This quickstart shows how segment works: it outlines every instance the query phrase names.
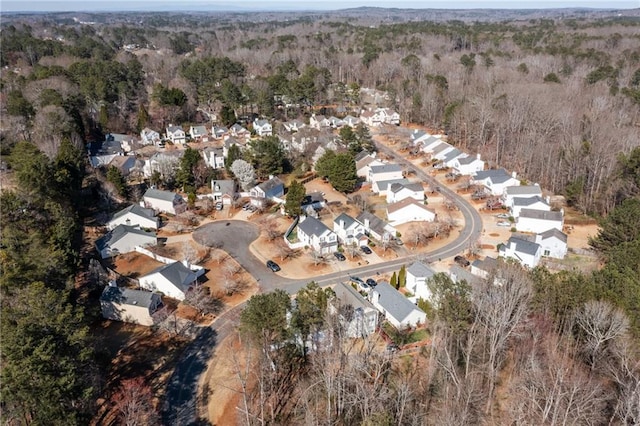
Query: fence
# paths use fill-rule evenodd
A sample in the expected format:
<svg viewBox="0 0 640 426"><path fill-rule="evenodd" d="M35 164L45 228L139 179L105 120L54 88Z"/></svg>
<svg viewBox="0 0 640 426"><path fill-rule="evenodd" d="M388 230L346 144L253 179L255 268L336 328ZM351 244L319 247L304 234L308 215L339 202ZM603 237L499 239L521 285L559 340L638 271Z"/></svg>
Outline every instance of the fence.
<svg viewBox="0 0 640 426"><path fill-rule="evenodd" d="M291 250L296 249L304 247L305 243L303 242L298 242L294 243L290 242L288 238L298 224L301 217L297 216L296 217L285 233L283 237L284 241Z"/></svg>

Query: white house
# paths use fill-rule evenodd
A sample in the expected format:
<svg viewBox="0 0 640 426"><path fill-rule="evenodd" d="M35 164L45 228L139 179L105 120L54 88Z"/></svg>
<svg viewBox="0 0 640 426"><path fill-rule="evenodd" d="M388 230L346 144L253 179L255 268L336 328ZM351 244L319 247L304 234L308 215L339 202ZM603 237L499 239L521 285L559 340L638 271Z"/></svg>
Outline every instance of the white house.
<svg viewBox="0 0 640 426"><path fill-rule="evenodd" d="M352 128L354 128L360 124L361 122L362 121L358 118L350 115L345 116L343 120L344 124Z"/></svg>
<svg viewBox="0 0 640 426"><path fill-rule="evenodd" d="M522 209L528 209L546 211L550 211L551 208L547 201L538 196L524 198L520 197L515 197L511 198L511 202L510 213L514 218L518 218Z"/></svg>
<svg viewBox="0 0 640 426"><path fill-rule="evenodd" d="M539 264L542 253L540 245L536 243L512 236L507 243L502 246L499 251L499 256L516 260L518 262L524 266L531 268L535 267Z"/></svg>
<svg viewBox="0 0 640 426"><path fill-rule="evenodd" d="M376 112L378 113L382 122L387 124L400 125L400 114L395 111L389 108L379 108Z"/></svg>
<svg viewBox="0 0 640 426"><path fill-rule="evenodd" d="M224 151L223 147L208 147L202 150L202 155L204 159L206 165L214 169L221 169L225 167L225 162Z"/></svg>
<svg viewBox="0 0 640 426"><path fill-rule="evenodd" d="M236 184L235 180L211 180L212 195L215 202L221 202L225 205L231 205L237 196Z"/></svg>
<svg viewBox="0 0 640 426"><path fill-rule="evenodd" d="M435 136L429 136L420 142L422 146L422 151L426 154L431 155L435 149L441 145L446 148L445 142L441 139Z"/></svg>
<svg viewBox="0 0 640 426"><path fill-rule="evenodd" d="M159 152L154 154L150 158L145 160L143 167L143 173L145 177L149 178L157 171L163 177L174 174L175 170L179 167L180 160L184 153L184 150L173 150L171 151Z"/></svg>
<svg viewBox="0 0 640 426"><path fill-rule="evenodd" d="M192 139L196 141L207 141L209 137L209 133L206 127L207 126L190 126L189 133Z"/></svg>
<svg viewBox="0 0 640 426"><path fill-rule="evenodd" d="M435 146L432 150L431 155L432 159L435 159L440 161L444 160L447 154L455 149L453 146L445 142L441 142L440 144Z"/></svg>
<svg viewBox="0 0 640 426"><path fill-rule="evenodd" d="M388 164L370 166L369 175L367 180L370 182L383 181L393 180L397 179L401 179L404 177L403 174L402 169L399 165L391 163L386 163Z"/></svg>
<svg viewBox="0 0 640 426"><path fill-rule="evenodd" d="M371 303L381 312L385 319L398 329L404 329L426 323L426 314L412 302L394 288L388 282L378 282L377 286L373 288L370 294Z"/></svg>
<svg viewBox="0 0 640 426"><path fill-rule="evenodd" d="M542 233L551 229L556 229L562 232L563 226L563 211L551 211L537 210L522 208L515 224L516 230L520 232Z"/></svg>
<svg viewBox="0 0 640 426"><path fill-rule="evenodd" d="M230 127L229 131L231 135L232 136L239 139L243 140L245 143L250 137L250 132L245 128L239 124L235 124Z"/></svg>
<svg viewBox="0 0 640 426"><path fill-rule="evenodd" d="M343 127L345 124L345 122L343 120L333 116L331 116L328 118L330 125L330 127L335 129Z"/></svg>
<svg viewBox="0 0 640 426"><path fill-rule="evenodd" d="M405 184L399 183L394 183L390 185L386 192L386 203L393 203L401 201L407 198L410 198L420 202L424 201L424 189L422 184L418 182L414 183Z"/></svg>
<svg viewBox="0 0 640 426"><path fill-rule="evenodd" d="M363 111L360 116L360 120L367 125L371 127L376 127L381 125L382 123L382 118L381 114L378 113L373 111L367 110L368 111Z"/></svg>
<svg viewBox="0 0 640 426"><path fill-rule="evenodd" d="M542 197L542 191L539 185L536 184L534 185L510 186L505 188L502 197L502 204L508 208L512 207L514 197L523 198Z"/></svg>
<svg viewBox="0 0 640 426"><path fill-rule="evenodd" d="M469 176L474 174L480 171L484 170L485 162L480 159L480 155L479 152L476 156L464 155L458 157L452 161L451 166L454 170L457 173L464 176Z"/></svg>
<svg viewBox="0 0 640 426"><path fill-rule="evenodd" d="M121 141L114 139L111 135L107 135L104 141L92 141L87 144L89 158L91 165L95 168L108 165L116 157L125 155Z"/></svg>
<svg viewBox="0 0 640 426"><path fill-rule="evenodd" d="M256 119L253 123L253 127L255 131L260 137L267 136L271 136L272 134L272 125L267 121L269 120L261 119Z"/></svg>
<svg viewBox="0 0 640 426"><path fill-rule="evenodd" d="M131 323L147 326L152 326L154 322L153 314L162 306L162 301L159 294L145 291L117 287L117 285L107 285L103 291L100 300L102 316L106 319Z"/></svg>
<svg viewBox="0 0 640 426"><path fill-rule="evenodd" d="M385 164L376 158L375 154L371 154L365 151L363 151L355 157L356 164L356 168L357 176L364 179L368 181L370 174L370 170L372 166L381 166Z"/></svg>
<svg viewBox="0 0 640 426"><path fill-rule="evenodd" d="M115 157L109 162L108 166L109 168L114 167L120 171L123 176L127 176L137 167L139 163L134 155L120 155Z"/></svg>
<svg viewBox="0 0 640 426"><path fill-rule="evenodd" d="M433 222L436 218L436 213L423 204L424 203L411 198L407 198L399 202L391 204L387 206L387 218L393 227L409 222L422 221Z"/></svg>
<svg viewBox="0 0 640 426"><path fill-rule="evenodd" d="M187 293L191 287L195 284L198 277L198 273L188 268L181 262L175 262L158 267L148 274L139 278L139 283L140 287L154 292L159 292L169 297L179 300L184 300Z"/></svg>
<svg viewBox="0 0 640 426"><path fill-rule="evenodd" d="M417 146L421 144L428 139L431 135L424 131L418 129L414 129L410 136L410 140L414 146Z"/></svg>
<svg viewBox="0 0 640 426"><path fill-rule="evenodd" d="M496 271L498 264L497 259L488 256L482 260L478 259L473 261L471 265L471 273L482 278L487 279L490 275Z"/></svg>
<svg viewBox="0 0 640 426"><path fill-rule="evenodd" d="M436 272L428 266L418 260L409 266L406 270L406 289L414 295L415 300L422 299L427 301L431 299L431 293L428 287L427 282L434 276Z"/></svg>
<svg viewBox="0 0 640 426"><path fill-rule="evenodd" d="M313 114L310 118L310 126L314 128L319 130L321 129L330 127L330 121L323 115L319 115Z"/></svg>
<svg viewBox="0 0 640 426"><path fill-rule="evenodd" d="M305 127L306 127L306 125L303 121L295 119L295 120L290 121L282 123L285 129L289 132L297 132L301 129Z"/></svg>
<svg viewBox="0 0 640 426"><path fill-rule="evenodd" d="M307 216L300 220L297 227L297 236L299 240L316 251L322 254L328 254L336 251L338 247L337 235L319 220L313 217Z"/></svg>
<svg viewBox="0 0 640 426"><path fill-rule="evenodd" d="M453 168L453 166L457 159L461 157L466 156L466 154L459 150L455 148L454 149L448 152L444 156L442 159L442 163L447 167L449 168Z"/></svg>
<svg viewBox="0 0 640 426"><path fill-rule="evenodd" d="M250 189L249 193L252 198L252 203L256 205L262 204L265 199L280 202L284 194L284 183L277 177L271 177L268 181L263 182Z"/></svg>
<svg viewBox="0 0 640 426"><path fill-rule="evenodd" d="M156 145L160 143L161 139L159 132L156 131L149 128L144 128L141 132L140 134L141 138L141 142L145 145Z"/></svg>
<svg viewBox="0 0 640 426"><path fill-rule="evenodd" d="M391 187L395 184L407 185L410 184L410 180L403 178L398 179L384 180L377 180L372 182L371 191L378 194L380 196L386 197Z"/></svg>
<svg viewBox="0 0 640 426"><path fill-rule="evenodd" d="M359 222L363 224L365 231L367 235L379 241L385 241L395 237L397 231L394 227L370 212L365 211L359 214L356 219Z"/></svg>
<svg viewBox="0 0 640 426"><path fill-rule="evenodd" d="M229 134L229 130L227 127L223 126L212 126L212 133L211 131L213 138L214 138L218 140L224 139Z"/></svg>
<svg viewBox="0 0 640 426"><path fill-rule="evenodd" d="M173 124L169 124L169 125L166 129L166 138L170 140L175 144L184 144L186 141L186 134L183 129L179 126L174 126Z"/></svg>
<svg viewBox="0 0 640 426"><path fill-rule="evenodd" d="M367 245L368 239L364 225L344 212L334 219L333 226L333 230L342 244L349 245L355 244L359 246Z"/></svg>
<svg viewBox="0 0 640 426"><path fill-rule="evenodd" d="M115 229L118 225L137 226L141 228L154 229L158 229L159 225L159 220L152 209L146 209L136 204L132 204L114 214L111 220L106 225L109 230Z"/></svg>
<svg viewBox="0 0 640 426"><path fill-rule="evenodd" d="M362 338L370 335L375 332L378 322L378 310L356 290L350 284L339 282L333 289L336 300L330 304L330 309L338 313L341 322L345 328L346 336L352 338Z"/></svg>
<svg viewBox="0 0 640 426"><path fill-rule="evenodd" d="M516 177L516 172L514 172L510 175L503 169L493 169L476 172L472 179L472 184L483 186L491 195L502 196L507 187L515 186L519 186L520 182Z"/></svg>
<svg viewBox="0 0 640 426"><path fill-rule="evenodd" d="M536 235L536 242L540 245L542 252L542 256L560 259L564 259L567 252L567 235L555 228Z"/></svg>
<svg viewBox="0 0 640 426"><path fill-rule="evenodd" d="M136 246L145 246L158 244L155 232L148 232L143 230L138 227L123 225L119 225L96 241L96 247L102 259L113 257L122 254L132 252Z"/></svg>
<svg viewBox="0 0 640 426"><path fill-rule="evenodd" d="M186 209L186 204L183 198L178 194L170 191L166 191L150 188L145 193L141 202L141 206L152 209L158 212L163 212L173 214L178 214L183 213Z"/></svg>

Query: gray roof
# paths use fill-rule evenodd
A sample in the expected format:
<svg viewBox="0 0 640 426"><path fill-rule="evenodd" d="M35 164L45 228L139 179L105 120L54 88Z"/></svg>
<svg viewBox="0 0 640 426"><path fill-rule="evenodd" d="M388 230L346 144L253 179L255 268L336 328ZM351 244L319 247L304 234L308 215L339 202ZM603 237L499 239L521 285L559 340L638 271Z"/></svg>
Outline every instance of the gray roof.
<svg viewBox="0 0 640 426"><path fill-rule="evenodd" d="M405 186L410 183L406 178L401 178L399 179L392 179L388 180L380 181L377 182L378 189L383 190L388 190L392 185L396 184L400 184L404 186Z"/></svg>
<svg viewBox="0 0 640 426"><path fill-rule="evenodd" d="M228 148L235 144L236 145L243 145L243 143L242 143L235 138L231 136L224 140L224 145Z"/></svg>
<svg viewBox="0 0 640 426"><path fill-rule="evenodd" d="M208 147L203 150L204 153L208 153L212 152L218 155L222 156L223 154L223 148L221 147Z"/></svg>
<svg viewBox="0 0 640 426"><path fill-rule="evenodd" d="M436 155L452 146L445 142L442 142L434 147L432 150L433 155Z"/></svg>
<svg viewBox="0 0 640 426"><path fill-rule="evenodd" d="M377 283L377 286L372 290L380 295L378 302L383 307L385 311L399 321L403 320L415 310L422 312L423 311L394 288L387 282L382 281Z"/></svg>
<svg viewBox="0 0 640 426"><path fill-rule="evenodd" d="M234 180L212 180L212 188L214 192L219 192L223 194L233 195L236 192L235 189L236 188Z"/></svg>
<svg viewBox="0 0 640 426"><path fill-rule="evenodd" d="M546 211L540 210L523 208L520 212L520 218L530 218L542 220L562 221L563 217L563 213L559 211Z"/></svg>
<svg viewBox="0 0 640 426"><path fill-rule="evenodd" d="M371 156L371 155L368 151L364 150L360 152L354 157L354 160L357 162L365 158L366 157Z"/></svg>
<svg viewBox="0 0 640 426"><path fill-rule="evenodd" d="M113 139L102 141L93 141L88 143L88 147L89 155L93 156L112 155L122 153L122 147L121 142Z"/></svg>
<svg viewBox="0 0 640 426"><path fill-rule="evenodd" d="M485 170L476 172L474 176L474 180L483 180L487 178L491 178L493 182L498 182L494 179L505 177L508 179L512 176L504 169L491 169L489 170Z"/></svg>
<svg viewBox="0 0 640 426"><path fill-rule="evenodd" d="M473 266L483 271L489 271L494 270L496 269L498 264L497 259L488 256L482 260L478 259L473 261L472 266Z"/></svg>
<svg viewBox="0 0 640 426"><path fill-rule="evenodd" d="M319 236L323 235L327 231L331 232L331 230L323 223L319 220L313 217L309 216L299 223L298 226L299 230L303 231L307 235L312 235Z"/></svg>
<svg viewBox="0 0 640 426"><path fill-rule="evenodd" d="M396 172L400 172L403 170L402 169L399 165L395 164L386 164L382 165L379 165L371 166L371 171L373 174L378 173Z"/></svg>
<svg viewBox="0 0 640 426"><path fill-rule="evenodd" d="M423 277L428 279L435 275L435 271L431 268L420 261L416 261L409 266L406 270L407 273L410 273L414 276L419 277Z"/></svg>
<svg viewBox="0 0 640 426"><path fill-rule="evenodd" d="M149 188L145 193L143 197L146 198L152 198L161 200L165 201L169 201L173 202L179 195L175 193L170 191L159 190L154 188Z"/></svg>
<svg viewBox="0 0 640 426"><path fill-rule="evenodd" d="M411 140L415 140L427 135L427 133L421 130L416 129L416 130L413 131L410 136Z"/></svg>
<svg viewBox="0 0 640 426"><path fill-rule="evenodd" d="M542 198L541 197L536 195L537 196L529 197L514 197L513 200L513 205L516 206L528 206L534 204L538 202L541 202L547 205L546 201Z"/></svg>
<svg viewBox="0 0 640 426"><path fill-rule="evenodd" d="M151 307L153 300L160 297L158 294L147 291L129 289L127 288L123 288L107 285L103 291L100 300L104 302L112 302L125 305L133 305L147 308Z"/></svg>
<svg viewBox="0 0 640 426"><path fill-rule="evenodd" d="M284 185L284 184L278 177L274 177L258 185L258 187L262 189L265 193L270 190L280 185Z"/></svg>
<svg viewBox="0 0 640 426"><path fill-rule="evenodd" d="M547 238L555 237L564 242L565 243L567 243L567 235L559 230L555 228L551 229L539 234L542 240L549 239Z"/></svg>
<svg viewBox="0 0 640 426"><path fill-rule="evenodd" d="M465 154L459 150L455 148L454 149L446 154L443 160L445 161L449 161L463 154Z"/></svg>
<svg viewBox="0 0 640 426"><path fill-rule="evenodd" d="M256 120L254 123L255 126L257 126L261 127L269 124L269 122L265 119L259 119L261 120Z"/></svg>
<svg viewBox="0 0 640 426"><path fill-rule="evenodd" d="M347 229L353 224L357 222L356 221L352 216L345 214L347 213L343 213L334 219L334 223L339 225L341 221L344 221L344 228Z"/></svg>
<svg viewBox="0 0 640 426"><path fill-rule="evenodd" d="M155 238L156 234L153 232L148 232L141 229L139 227L124 225L120 224L112 230L96 241L96 246L100 252L101 251L106 248L111 246L128 234L134 234L147 237L151 237Z"/></svg>
<svg viewBox="0 0 640 426"><path fill-rule="evenodd" d="M357 291L349 284L341 282L340 281L333 289L337 299L339 299L342 304L347 305L351 305L355 309L359 309L376 310L374 306Z"/></svg>
<svg viewBox="0 0 640 426"><path fill-rule="evenodd" d="M191 126L193 127L192 130L193 130L195 135L207 135L208 133L206 126Z"/></svg>
<svg viewBox="0 0 640 426"><path fill-rule="evenodd" d="M384 228L386 227L387 223L374 214L365 211L359 214L356 219L361 223L364 224L367 219L369 220L369 228L378 234L382 235L386 232Z"/></svg>
<svg viewBox="0 0 640 426"><path fill-rule="evenodd" d="M247 131L247 129L237 123L232 126L231 125L231 130L237 133L238 132Z"/></svg>
<svg viewBox="0 0 640 426"><path fill-rule="evenodd" d="M515 251L518 252L527 254L532 255L536 254L540 248L539 244L529 241L525 240L515 237L510 237L507 243L508 245L515 244Z"/></svg>
<svg viewBox="0 0 640 426"><path fill-rule="evenodd" d="M137 204L133 204L117 212L113 215L112 220L123 216L129 213L131 213L144 218L151 220L155 220L155 215L153 210L144 208Z"/></svg>
<svg viewBox="0 0 640 426"><path fill-rule="evenodd" d="M217 135L221 135L228 132L228 131L227 127L221 126L214 126L212 129L213 133Z"/></svg>
<svg viewBox="0 0 640 426"><path fill-rule="evenodd" d="M449 274L454 282L466 281L470 285L474 284L480 281L480 278L472 274L467 270L463 268L456 264L449 267Z"/></svg>
<svg viewBox="0 0 640 426"><path fill-rule="evenodd" d="M394 182L389 186L388 190L392 192L396 193L400 191L405 188L414 191L423 191L424 189L421 183L418 182L414 183L408 183Z"/></svg>
<svg viewBox="0 0 640 426"><path fill-rule="evenodd" d="M477 158L472 156L466 155L462 156L461 155L458 159L458 163L461 165L467 165L472 163L472 162Z"/></svg>
<svg viewBox="0 0 640 426"><path fill-rule="evenodd" d="M183 130L181 126L168 126L167 128L167 132L172 133L173 133L180 130L180 131L184 131Z"/></svg>
<svg viewBox="0 0 640 426"><path fill-rule="evenodd" d="M186 293L189 287L195 280L197 278L195 273L185 266L180 262L177 261L173 263L164 265L157 268L145 276L148 276L157 273L159 273L179 289L185 293Z"/></svg>
<svg viewBox="0 0 640 426"><path fill-rule="evenodd" d="M423 145L426 146L427 146L432 143L437 141L441 141L441 139L434 136L431 136L424 141L423 140ZM437 144L436 146L438 146Z"/></svg>
<svg viewBox="0 0 640 426"><path fill-rule="evenodd" d="M514 196L521 195L541 195L542 193L540 186L536 185L525 185L521 186L510 186L505 188L505 194Z"/></svg>

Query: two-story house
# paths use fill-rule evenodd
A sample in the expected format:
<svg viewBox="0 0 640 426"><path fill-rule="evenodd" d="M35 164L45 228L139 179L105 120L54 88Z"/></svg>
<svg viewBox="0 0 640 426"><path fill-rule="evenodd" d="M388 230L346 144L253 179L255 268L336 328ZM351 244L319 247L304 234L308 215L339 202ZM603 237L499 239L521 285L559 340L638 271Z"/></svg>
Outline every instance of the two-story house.
<svg viewBox="0 0 640 426"><path fill-rule="evenodd" d="M258 136L262 137L267 136L272 136L272 125L270 124L268 120L262 119L256 119L253 123L253 127Z"/></svg>
<svg viewBox="0 0 640 426"><path fill-rule="evenodd" d="M170 124L166 129L166 138L170 140L174 144L182 144L186 143L186 134L182 128L183 127L172 125L174 124Z"/></svg>
<svg viewBox="0 0 640 426"><path fill-rule="evenodd" d="M208 147L202 150L202 155L206 164L213 169L221 169L225 167L224 147Z"/></svg>
<svg viewBox="0 0 640 426"><path fill-rule="evenodd" d="M368 238L366 235L366 231L363 224L345 213L343 213L334 219L333 229L341 243L345 245L354 245L363 246L368 244Z"/></svg>
<svg viewBox="0 0 640 426"><path fill-rule="evenodd" d="M145 193L141 202L141 206L152 209L158 212L163 212L176 215L185 212L187 206L182 196L174 192L155 189L156 188L150 188Z"/></svg>
<svg viewBox="0 0 640 426"><path fill-rule="evenodd" d="M319 220L313 217L307 217L301 218L301 219L297 227L297 236L299 240L321 254L328 254L336 251L338 247L337 235Z"/></svg>

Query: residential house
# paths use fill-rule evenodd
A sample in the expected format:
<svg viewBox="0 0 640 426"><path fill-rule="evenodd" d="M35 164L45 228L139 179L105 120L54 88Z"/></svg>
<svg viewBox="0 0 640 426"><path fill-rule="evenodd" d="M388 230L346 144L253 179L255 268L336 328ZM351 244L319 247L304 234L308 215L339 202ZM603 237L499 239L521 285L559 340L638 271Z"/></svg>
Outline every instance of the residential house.
<svg viewBox="0 0 640 426"><path fill-rule="evenodd" d="M138 165L138 163L135 156L131 155L118 155L111 160L108 165L109 168L113 167L120 171L123 176L128 176Z"/></svg>
<svg viewBox="0 0 640 426"><path fill-rule="evenodd" d="M498 265L498 260L492 257L487 256L482 260L478 259L473 261L471 265L471 273L484 279L488 279L497 269Z"/></svg>
<svg viewBox="0 0 640 426"><path fill-rule="evenodd" d="M328 254L336 251L338 247L337 235L326 226L326 225L316 218L307 216L300 219L297 228L297 236L299 240L321 254Z"/></svg>
<svg viewBox="0 0 640 426"><path fill-rule="evenodd" d="M360 116L360 120L365 124L371 127L376 127L381 125L382 124L381 117L380 115L370 110L366 110L368 111L363 111Z"/></svg>
<svg viewBox="0 0 640 426"><path fill-rule="evenodd" d="M542 191L539 185L534 185L510 186L505 188L502 197L502 204L508 208L511 208L513 204L513 199L517 197L519 198L523 198L542 197Z"/></svg>
<svg viewBox="0 0 640 426"><path fill-rule="evenodd" d="M313 114L310 118L310 126L319 130L330 127L330 121L323 115L319 115Z"/></svg>
<svg viewBox="0 0 640 426"><path fill-rule="evenodd" d="M378 180L373 182L371 187L371 191L378 194L380 196L386 197L391 187L395 184L406 185L410 185L410 180L403 178L399 179L383 180Z"/></svg>
<svg viewBox="0 0 640 426"><path fill-rule="evenodd" d="M390 185L386 192L386 203L395 203L403 200L407 198L410 198L421 202L425 200L424 190L423 186L420 182L404 184L396 182Z"/></svg>
<svg viewBox="0 0 640 426"><path fill-rule="evenodd" d="M543 233L551 229L556 229L562 232L563 226L563 211L547 211L522 208L515 224L516 230L520 232L529 232L538 234Z"/></svg>
<svg viewBox="0 0 640 426"><path fill-rule="evenodd" d="M469 176L473 175L478 172L484 170L485 162L480 159L480 154L473 156L468 155L464 154L466 155L459 156L452 161L450 166L457 174L465 176Z"/></svg>
<svg viewBox="0 0 640 426"><path fill-rule="evenodd" d="M125 134L111 133L106 136L106 140L112 140L119 143L125 153L129 153L129 152L133 151L137 144L137 140L135 137Z"/></svg>
<svg viewBox="0 0 640 426"><path fill-rule="evenodd" d="M428 281L437 273L431 268L420 261L416 261L409 266L406 270L406 283L405 288L414 295L415 300L422 299L430 302L432 294L428 286Z"/></svg>
<svg viewBox="0 0 640 426"><path fill-rule="evenodd" d="M235 180L211 180L212 195L215 202L221 202L225 205L231 205L237 197L237 188Z"/></svg>
<svg viewBox="0 0 640 426"><path fill-rule="evenodd" d="M354 128L358 126L361 122L362 121L358 118L351 115L347 115L343 120L344 124L352 128Z"/></svg>
<svg viewBox="0 0 640 426"><path fill-rule="evenodd" d="M94 167L108 166L111 161L117 156L121 156L125 155L120 141L118 141L109 135L107 135L105 141L93 141L88 143L87 146L90 163Z"/></svg>
<svg viewBox="0 0 640 426"><path fill-rule="evenodd" d="M180 160L184 154L184 150L174 150L170 151L167 151L155 153L148 159L144 160L143 171L143 175L147 178L152 177L155 172L161 173L160 176L164 178L169 175L173 175L175 170L179 167Z"/></svg>
<svg viewBox="0 0 640 426"><path fill-rule="evenodd" d="M113 257L122 254L134 251L136 246L140 246L157 245L157 240L155 232L147 232L135 226L117 225L115 228L96 241L96 247L102 259Z"/></svg>
<svg viewBox="0 0 640 426"><path fill-rule="evenodd" d="M500 247L499 252L499 256L501 257L513 259L520 263L520 264L529 268L534 268L539 264L542 253L540 245L534 242L533 242L513 236L509 238L508 242Z"/></svg>
<svg viewBox="0 0 640 426"><path fill-rule="evenodd" d="M335 300L330 303L330 308L333 312L337 312L341 322L345 330L346 336L350 338L361 338L369 336L375 332L378 322L378 310L354 288L350 284L339 282L333 289L335 296Z"/></svg>
<svg viewBox="0 0 640 426"><path fill-rule="evenodd" d="M302 201L301 206L303 214L310 215L317 217L317 212L321 210L325 207L325 199L323 193L316 191L306 194ZM284 210L284 204L283 207Z"/></svg>
<svg viewBox="0 0 640 426"><path fill-rule="evenodd" d="M228 155L229 149L234 145L238 146L242 151L247 145L242 139L240 139L230 136L231 137L227 137L224 141L223 148L223 157L226 159Z"/></svg>
<svg viewBox="0 0 640 426"><path fill-rule="evenodd" d="M356 164L356 168L357 176L364 179L368 181L370 175L370 171L372 166L381 166L386 164L376 158L374 153L370 153L363 151L355 157Z"/></svg>
<svg viewBox="0 0 640 426"><path fill-rule="evenodd" d="M284 183L277 177L270 177L270 179L257 185L249 191L252 198L253 196L252 203L255 205L261 205L265 199L280 202L284 194Z"/></svg>
<svg viewBox="0 0 640 426"><path fill-rule="evenodd" d="M378 113L382 122L387 124L400 125L400 114L395 111L389 108L379 108L376 112Z"/></svg>
<svg viewBox="0 0 640 426"><path fill-rule="evenodd" d="M431 155L432 159L438 160L439 161L443 161L447 156L450 152L455 150L455 148L451 145L445 142L441 142L440 144L435 147L432 151Z"/></svg>
<svg viewBox="0 0 640 426"><path fill-rule="evenodd" d="M411 142L414 146L418 146L428 139L431 135L424 131L418 129L414 129L410 136L410 140Z"/></svg>
<svg viewBox="0 0 640 426"><path fill-rule="evenodd" d="M471 184L483 186L489 194L496 196L502 196L507 187L516 186L520 186L520 182L516 177L516 172L514 172L510 175L503 169L492 169L490 170L478 171L473 176Z"/></svg>
<svg viewBox="0 0 640 426"><path fill-rule="evenodd" d="M253 123L253 127L258 136L262 137L267 136L272 136L272 125L267 121L269 120L261 119L256 119Z"/></svg>
<svg viewBox="0 0 640 426"><path fill-rule="evenodd" d="M306 127L306 125L303 121L299 120L296 120L298 119L286 122L283 123L284 128L289 132L297 132L301 129L305 127Z"/></svg>
<svg viewBox="0 0 640 426"><path fill-rule="evenodd" d="M401 166L391 163L386 163L388 164L370 166L369 175L367 180L373 183L377 181L386 181L391 180L400 179L404 178Z"/></svg>
<svg viewBox="0 0 640 426"><path fill-rule="evenodd" d="M469 285L473 285L477 284L481 282L481 278L473 274L464 268L454 263L449 269L449 275L453 282L458 283L464 281Z"/></svg>
<svg viewBox="0 0 640 426"><path fill-rule="evenodd" d="M454 148L454 149L450 151L446 154L442 160L442 163L447 167L451 169L458 158L466 156L466 154L459 150Z"/></svg>
<svg viewBox="0 0 640 426"><path fill-rule="evenodd" d="M536 242L541 246L542 256L560 259L564 259L567 253L567 235L555 228L553 228L536 235Z"/></svg>
<svg viewBox="0 0 640 426"><path fill-rule="evenodd" d="M229 130L227 127L223 126L212 126L212 134L213 138L217 140L221 140L225 138L225 137L229 135Z"/></svg>
<svg viewBox="0 0 640 426"><path fill-rule="evenodd" d="M161 138L160 133L156 131L149 128L145 128L140 132L141 140L142 144L147 145L157 145L161 142Z"/></svg>
<svg viewBox="0 0 640 426"><path fill-rule="evenodd" d="M405 223L420 221L433 222L436 218L436 213L421 202L415 200L411 198L407 198L403 200L387 206L387 218L392 226L398 226Z"/></svg>
<svg viewBox="0 0 640 426"><path fill-rule="evenodd" d="M183 129L179 126L174 126L173 124L169 124L169 125L166 129L166 138L170 140L174 144L182 144L186 143L186 134Z"/></svg>
<svg viewBox="0 0 640 426"><path fill-rule="evenodd" d="M334 116L332 116L328 118L330 127L336 129L343 127L345 124L345 122L341 119L338 118Z"/></svg>
<svg viewBox="0 0 640 426"><path fill-rule="evenodd" d="M237 124L232 125L229 130L230 131L230 135L236 138L245 142L250 138L251 134L249 130L239 124L235 123Z"/></svg>
<svg viewBox="0 0 640 426"><path fill-rule="evenodd" d="M141 202L141 206L153 209L157 212L162 212L176 215L186 211L186 204L182 196L174 192L155 189L156 188L150 188L145 193Z"/></svg>
<svg viewBox="0 0 640 426"><path fill-rule="evenodd" d="M334 219L333 226L333 230L336 234L340 242L345 245L350 245L355 244L359 246L367 245L368 239L364 225L344 212Z"/></svg>
<svg viewBox="0 0 640 426"><path fill-rule="evenodd" d="M359 214L356 219L359 222L363 224L366 234L371 237L379 241L387 241L390 239L395 238L397 231L393 226L371 213L365 211Z"/></svg>
<svg viewBox="0 0 640 426"><path fill-rule="evenodd" d="M179 300L184 300L188 292L196 282L198 277L198 273L190 269L181 262L175 262L160 266L146 275L139 278L139 283L140 287L154 292L159 292L169 297Z"/></svg>
<svg viewBox="0 0 640 426"><path fill-rule="evenodd" d="M146 209L136 204L132 204L114 214L111 220L105 225L110 231L119 225L136 226L146 229L159 229L159 220L152 209Z"/></svg>
<svg viewBox="0 0 640 426"><path fill-rule="evenodd" d="M151 292L118 287L110 284L105 287L100 298L101 311L103 318L146 326L150 326L154 325L154 320L153 315L162 305L161 295Z"/></svg>
<svg viewBox="0 0 640 426"><path fill-rule="evenodd" d="M209 135L209 133L206 126L190 126L189 134L194 141L202 142L203 141L208 141Z"/></svg>
<svg viewBox="0 0 640 426"><path fill-rule="evenodd" d="M202 155L204 159L206 165L214 169L221 169L225 167L224 147L208 147L202 150Z"/></svg>
<svg viewBox="0 0 640 426"><path fill-rule="evenodd" d="M372 289L370 294L371 302L382 314L386 320L398 329L403 329L417 326L426 323L426 315L423 311L394 288L389 283L381 281Z"/></svg>
<svg viewBox="0 0 640 426"><path fill-rule="evenodd" d="M422 151L426 154L432 155L435 148L441 145L446 143L440 138L435 136L430 135L427 137L422 139L420 143L422 147Z"/></svg>
<svg viewBox="0 0 640 426"><path fill-rule="evenodd" d="M532 197L523 198L519 197L515 197L511 198L511 202L510 213L514 218L518 218L522 209L530 209L535 210L550 211L551 208L547 201L539 196Z"/></svg>

